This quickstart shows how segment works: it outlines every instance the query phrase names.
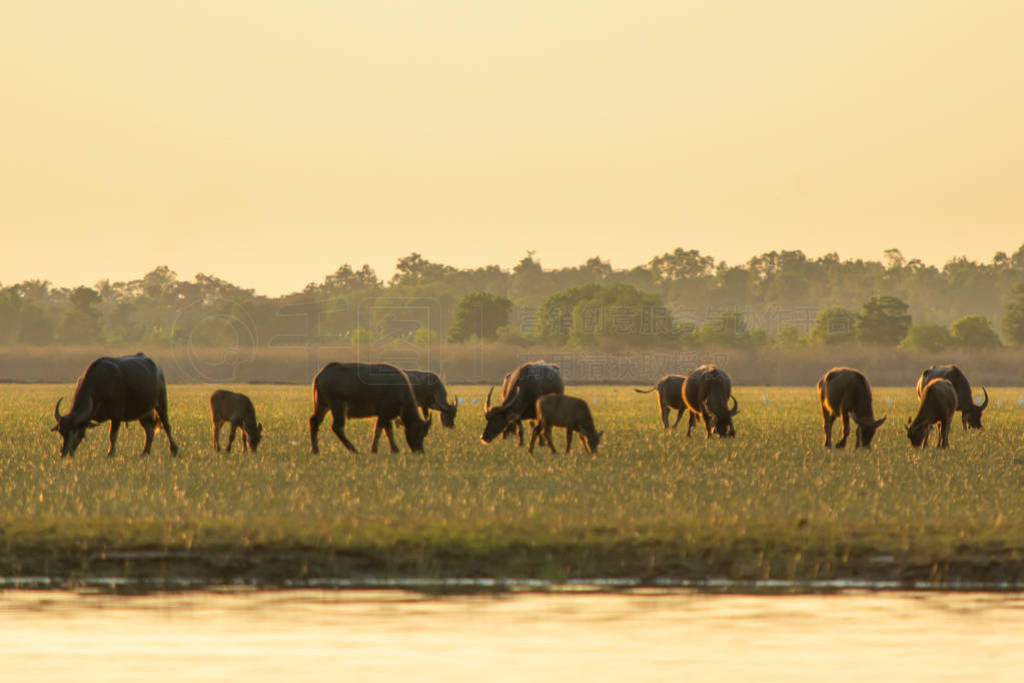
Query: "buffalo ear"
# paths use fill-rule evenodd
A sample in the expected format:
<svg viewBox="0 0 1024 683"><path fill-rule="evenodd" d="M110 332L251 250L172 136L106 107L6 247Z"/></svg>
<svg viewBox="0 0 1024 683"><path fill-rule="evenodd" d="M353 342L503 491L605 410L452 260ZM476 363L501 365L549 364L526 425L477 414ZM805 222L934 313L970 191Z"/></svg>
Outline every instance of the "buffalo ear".
<svg viewBox="0 0 1024 683"><path fill-rule="evenodd" d="M873 426L877 429L879 427L886 421L887 417L883 417L875 422Z"/></svg>
<svg viewBox="0 0 1024 683"><path fill-rule="evenodd" d="M58 432L59 430L59 425L55 425L49 430L53 432Z"/></svg>
<svg viewBox="0 0 1024 683"><path fill-rule="evenodd" d="M263 430L263 426L261 422L257 424L257 432L261 434L262 434Z"/></svg>

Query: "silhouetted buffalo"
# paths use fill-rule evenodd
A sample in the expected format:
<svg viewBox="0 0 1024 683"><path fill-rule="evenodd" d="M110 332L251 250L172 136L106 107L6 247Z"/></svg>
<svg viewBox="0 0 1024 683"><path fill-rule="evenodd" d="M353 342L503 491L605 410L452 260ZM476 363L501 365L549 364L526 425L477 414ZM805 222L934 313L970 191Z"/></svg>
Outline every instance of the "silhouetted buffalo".
<svg viewBox="0 0 1024 683"><path fill-rule="evenodd" d="M381 430L386 433L392 452L399 451L393 437L391 421L400 417L404 427L406 440L412 451L419 452L423 450L423 444L432 420L423 421L407 374L399 368L386 364L342 363L333 362L325 366L316 376L313 383L314 412L309 421L312 453L319 453L317 436L319 427L329 409L332 414L332 429L347 449L353 452L358 452L344 433L345 419L373 417L377 418L371 451L376 452Z"/></svg>
<svg viewBox="0 0 1024 683"><path fill-rule="evenodd" d="M688 424L687 436L689 436L698 416L703 420L707 438L711 437L712 430L721 437L735 437L735 429L731 420L739 411L737 402L731 393L731 380L725 372L712 364L698 366L686 376L682 388L682 396L687 408L690 412ZM730 399L733 405L729 408Z"/></svg>
<svg viewBox="0 0 1024 683"><path fill-rule="evenodd" d="M255 453L262 437L263 425L256 420L255 411L252 401L246 395L226 390L217 390L210 396L215 451L220 451L219 436L220 429L225 422L230 424L229 436L226 450L230 452L238 428L242 428L242 441L244 451L251 450Z"/></svg>
<svg viewBox="0 0 1024 683"><path fill-rule="evenodd" d="M932 379L941 378L950 381L957 394L958 404L962 419L963 428L982 429L981 417L989 402L987 391L983 386L984 402L980 405L975 404L971 385L962 371L955 365L950 364L937 367L933 365L923 371L917 383L917 394L920 399L924 388Z"/></svg>
<svg viewBox="0 0 1024 683"><path fill-rule="evenodd" d="M458 408L457 397L452 402L448 401L446 388L438 376L432 372L412 370L405 370L411 384L417 402L423 412L424 419L430 419L429 410L437 410L440 414L442 427L453 428Z"/></svg>
<svg viewBox="0 0 1024 683"><path fill-rule="evenodd" d="M671 410L678 410L676 419L671 427L675 428L685 412L686 408L682 393L683 386L685 379L682 375L666 375L655 386L648 389L633 389L638 393L649 393L657 391L657 395L660 418L665 429L669 428L668 418Z"/></svg>
<svg viewBox="0 0 1024 683"><path fill-rule="evenodd" d="M843 436L836 444L837 449L845 447L849 432L849 419L851 414L856 423L856 447L869 447L877 428L885 422L885 417L878 420L874 419L871 391L868 381L860 371L844 367L836 367L825 373L816 385L821 408L826 448L831 447L831 431L835 419L841 416L843 425Z"/></svg>
<svg viewBox="0 0 1024 683"><path fill-rule="evenodd" d="M916 417L907 419L907 433L912 445L916 447L927 444L929 434L934 424L940 423L940 434L938 447L945 448L949 445L949 432L952 419L958 404L957 392L953 384L944 378L935 377L920 392L919 410Z"/></svg>
<svg viewBox="0 0 1024 683"><path fill-rule="evenodd" d="M159 424L167 435L171 454L176 456L178 448L171 434L168 418L166 381L162 369L142 352L132 356L99 358L92 363L78 381L70 411L65 416L59 413L60 399L55 406L54 417L57 423L52 429L62 436L61 457L73 454L83 439L87 429L109 420L110 424L108 456L114 456L117 437L122 422L139 421L146 434L142 455L150 453L155 428Z"/></svg>
<svg viewBox="0 0 1024 683"><path fill-rule="evenodd" d="M535 441L539 438L546 440L551 451L555 452L552 440L552 427L562 427L566 428L566 446L565 453L569 452L574 432L579 432L585 448L590 453L596 452L603 433L596 431L591 412L587 403L582 399L561 394L548 394L537 399L535 409L537 424L532 433L529 450L532 454Z"/></svg>
<svg viewBox="0 0 1024 683"><path fill-rule="evenodd" d="M494 407L490 406L493 387L488 393L484 408L484 415L486 423L481 439L485 444L512 427L517 427L520 432L520 445L522 445L521 420L535 420L535 403L539 397L549 393L564 394L564 385L557 366L540 361L525 363L507 376L503 386L502 405Z"/></svg>

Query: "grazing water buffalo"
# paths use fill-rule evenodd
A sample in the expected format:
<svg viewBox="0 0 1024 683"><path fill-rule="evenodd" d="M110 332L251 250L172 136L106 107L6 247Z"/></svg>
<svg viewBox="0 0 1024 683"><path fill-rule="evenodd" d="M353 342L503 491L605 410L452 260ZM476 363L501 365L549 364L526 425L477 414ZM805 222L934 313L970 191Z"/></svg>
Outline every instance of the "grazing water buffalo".
<svg viewBox="0 0 1024 683"><path fill-rule="evenodd" d="M245 395L225 390L217 390L210 396L215 451L220 451L219 436L220 429L225 422L230 424L229 436L226 450L230 453L237 429L241 426L243 448L246 452L250 449L255 453L262 437L263 425L256 420L255 411L252 401Z"/></svg>
<svg viewBox="0 0 1024 683"><path fill-rule="evenodd" d="M668 418L671 410L678 410L677 416L672 428L677 426L686 409L682 392L685 379L682 375L666 375L655 386L648 389L633 389L638 393L650 393L656 390L661 421L665 429L669 428Z"/></svg>
<svg viewBox="0 0 1024 683"><path fill-rule="evenodd" d="M486 424L480 439L485 443L489 443L497 436L508 431L510 427L518 429L522 446L522 432L521 421L535 419L535 405L538 398L548 393L564 394L564 384L557 366L540 360L523 364L509 375L503 385L503 393L501 406L491 407L492 387L487 396L484 409Z"/></svg>
<svg viewBox="0 0 1024 683"><path fill-rule="evenodd" d="M65 416L59 413L60 398L55 406L54 417L57 423L52 429L62 436L61 456L72 456L84 437L86 429L110 420L108 456L114 456L117 437L122 422L139 421L146 434L142 455L150 453L155 428L159 424L167 436L171 454L176 456L178 448L172 436L168 420L166 381L162 370L154 361L141 352L135 355L116 358L102 357L90 364L78 382L70 410Z"/></svg>
<svg viewBox="0 0 1024 683"><path fill-rule="evenodd" d="M415 370L405 370L409 379L417 402L423 412L424 419L430 419L430 410L437 410L440 414L442 427L453 428L458 407L457 398L449 403L445 386L435 373Z"/></svg>
<svg viewBox="0 0 1024 683"><path fill-rule="evenodd" d="M851 414L856 423L856 446L868 448L878 427L884 423L886 418L874 419L871 391L867 379L859 370L843 367L835 367L824 374L817 384L817 391L821 407L826 449L831 447L831 431L835 419L841 416L843 425L843 436L836 444L837 449L845 447L849 432L849 419Z"/></svg>
<svg viewBox="0 0 1024 683"><path fill-rule="evenodd" d="M569 452L574 432L579 432L585 448L590 453L596 452L603 433L596 431L591 412L587 403L582 399L561 394L547 394L536 400L535 410L537 424L532 433L529 450L532 454L535 441L539 438L546 440L551 451L555 452L552 440L552 427L566 427L566 447L565 454Z"/></svg>
<svg viewBox="0 0 1024 683"><path fill-rule="evenodd" d="M399 368L386 364L344 363L331 362L318 373L313 382L314 412L309 421L312 453L318 453L318 429L328 410L332 413L332 429L347 449L353 452L358 452L343 432L346 418L377 417L371 451L376 453L381 430L386 433L392 452L399 451L393 437L391 421L400 417L405 431L406 441L413 452L421 452L432 420L422 420L408 375Z"/></svg>
<svg viewBox="0 0 1024 683"><path fill-rule="evenodd" d="M949 431L953 415L956 411L958 404L957 392L953 384L945 378L933 378L920 392L920 401L918 413L913 419L907 418L907 433L913 447L927 445L928 436L934 424L940 423L940 434L938 447L945 448L949 445Z"/></svg>
<svg viewBox="0 0 1024 683"><path fill-rule="evenodd" d="M962 371L955 365L950 364L937 367L933 365L923 371L917 383L917 392L919 399L922 395L924 388L932 379L941 378L950 381L957 395L959 409L961 413L963 429L982 429L981 416L990 401L986 390L983 386L984 402L980 405L975 404L970 383Z"/></svg>
<svg viewBox="0 0 1024 683"><path fill-rule="evenodd" d="M737 402L731 393L731 380L725 372L712 364L698 366L686 376L682 388L682 396L687 408L690 412L687 433L688 438L698 415L704 421L707 438L711 438L712 430L721 437L735 437L735 429L731 420L739 411ZM733 405L729 408L730 399Z"/></svg>

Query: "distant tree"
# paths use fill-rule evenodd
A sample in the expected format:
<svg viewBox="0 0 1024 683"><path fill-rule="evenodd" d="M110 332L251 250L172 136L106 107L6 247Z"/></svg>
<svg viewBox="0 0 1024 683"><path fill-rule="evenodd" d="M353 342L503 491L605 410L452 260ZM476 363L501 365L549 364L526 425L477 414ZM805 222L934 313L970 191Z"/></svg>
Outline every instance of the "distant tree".
<svg viewBox="0 0 1024 683"><path fill-rule="evenodd" d="M990 322L984 315L968 315L954 322L952 326L953 337L960 346L973 349L994 348L1001 346L1001 342L998 335L992 327Z"/></svg>
<svg viewBox="0 0 1024 683"><path fill-rule="evenodd" d="M714 314L702 325L698 334L699 341L705 345L712 346L724 346L736 348L746 347L750 344L750 331L742 313L738 311L721 311Z"/></svg>
<svg viewBox="0 0 1024 683"><path fill-rule="evenodd" d="M933 323L919 323L911 326L906 336L899 345L903 348L925 351L933 353L945 350L954 346L955 342L952 335L946 326Z"/></svg>
<svg viewBox="0 0 1024 683"><path fill-rule="evenodd" d="M507 325L513 304L509 299L484 292L473 292L463 297L456 306L453 323L448 333L448 342L466 342L474 336L480 339L495 339L499 328Z"/></svg>
<svg viewBox="0 0 1024 683"><path fill-rule="evenodd" d="M809 339L812 343L828 345L847 343L854 341L856 330L856 317L854 313L843 307L835 306L820 311L809 334Z"/></svg>
<svg viewBox="0 0 1024 683"><path fill-rule="evenodd" d="M1024 344L1024 283L1019 283L1013 287L1011 298L1007 301L1002 318L1002 328L1004 337L1009 343L1020 346Z"/></svg>
<svg viewBox="0 0 1024 683"><path fill-rule="evenodd" d="M101 300L99 293L89 287L78 287L70 293L68 300L69 306L62 323L59 338L62 343L83 345L101 342L104 337L102 316L97 307Z"/></svg>
<svg viewBox="0 0 1024 683"><path fill-rule="evenodd" d="M25 344L40 346L52 343L55 338L55 326L53 321L42 306L33 301L25 301L19 309L19 329L17 337L18 341Z"/></svg>
<svg viewBox="0 0 1024 683"><path fill-rule="evenodd" d="M798 327L786 325L780 327L774 341L774 347L781 349L786 349L790 350L804 348L808 345L808 336L802 333Z"/></svg>
<svg viewBox="0 0 1024 683"><path fill-rule="evenodd" d="M857 320L857 337L859 341L890 346L896 346L907 334L912 322L912 318L907 312L909 308L907 304L896 297L888 296L873 297L863 304L862 311Z"/></svg>

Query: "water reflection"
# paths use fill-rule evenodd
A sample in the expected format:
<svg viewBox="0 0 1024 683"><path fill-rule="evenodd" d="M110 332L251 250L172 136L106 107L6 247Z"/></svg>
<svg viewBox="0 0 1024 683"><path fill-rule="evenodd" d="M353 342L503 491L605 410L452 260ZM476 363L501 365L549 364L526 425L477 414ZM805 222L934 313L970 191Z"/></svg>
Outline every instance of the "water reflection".
<svg viewBox="0 0 1024 683"><path fill-rule="evenodd" d="M620 593L514 593L436 598L405 591L249 591L195 592L125 597L71 591L7 591L0 594L0 657L4 680L127 680L298 679L494 681L577 677L593 680L862 680L869 677L881 680L1018 680L1024 659L1019 643L1024 621L1024 595L980 593L905 593L849 592L832 595L726 595L649 589Z"/></svg>

